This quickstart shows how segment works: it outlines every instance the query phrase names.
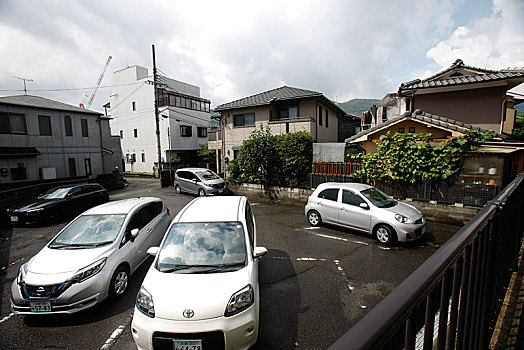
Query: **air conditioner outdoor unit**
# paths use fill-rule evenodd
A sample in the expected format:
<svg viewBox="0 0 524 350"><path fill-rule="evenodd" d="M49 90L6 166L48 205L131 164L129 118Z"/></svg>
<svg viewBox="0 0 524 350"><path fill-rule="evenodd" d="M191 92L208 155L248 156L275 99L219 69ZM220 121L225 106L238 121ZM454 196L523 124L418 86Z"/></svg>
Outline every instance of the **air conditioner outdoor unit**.
<svg viewBox="0 0 524 350"><path fill-rule="evenodd" d="M54 167L49 167L47 168L40 168L40 179L42 180L55 179L57 178L56 173L56 168Z"/></svg>

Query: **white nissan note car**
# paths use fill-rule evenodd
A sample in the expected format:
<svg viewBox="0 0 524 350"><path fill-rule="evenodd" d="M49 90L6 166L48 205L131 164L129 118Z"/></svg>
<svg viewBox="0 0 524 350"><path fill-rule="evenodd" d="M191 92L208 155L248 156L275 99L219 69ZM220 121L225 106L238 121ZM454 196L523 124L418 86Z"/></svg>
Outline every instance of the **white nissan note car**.
<svg viewBox="0 0 524 350"><path fill-rule="evenodd" d="M180 211L171 224L160 246L151 248L147 252L156 257L146 276L137 297L132 324L132 334L138 349L247 349L257 342L259 319L259 308L258 259L267 252L266 248L256 246L257 241L255 220L248 199L242 196L204 197L195 199Z"/></svg>

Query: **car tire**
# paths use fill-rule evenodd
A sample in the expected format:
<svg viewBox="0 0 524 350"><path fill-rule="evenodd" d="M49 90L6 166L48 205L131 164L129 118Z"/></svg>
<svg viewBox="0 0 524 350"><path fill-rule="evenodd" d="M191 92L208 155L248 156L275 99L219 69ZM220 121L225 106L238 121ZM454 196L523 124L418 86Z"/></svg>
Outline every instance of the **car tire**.
<svg viewBox="0 0 524 350"><path fill-rule="evenodd" d="M322 223L322 219L320 213L319 213L315 210L310 210L307 215L307 218L310 225L316 227L320 226Z"/></svg>
<svg viewBox="0 0 524 350"><path fill-rule="evenodd" d="M175 185L175 191L178 195L179 194L181 193L181 189L179 185Z"/></svg>
<svg viewBox="0 0 524 350"><path fill-rule="evenodd" d="M113 275L111 279L109 290L109 298L117 298L122 296L126 292L128 288L129 278L130 272L129 274L129 269L124 265L120 265L116 270Z"/></svg>
<svg viewBox="0 0 524 350"><path fill-rule="evenodd" d="M198 190L198 196L201 197L205 197L206 195L205 191L201 188Z"/></svg>
<svg viewBox="0 0 524 350"><path fill-rule="evenodd" d="M379 225L375 228L374 233L374 235L377 240L381 243L387 246L390 246L396 243L398 238L397 237L396 232L390 227L386 225Z"/></svg>

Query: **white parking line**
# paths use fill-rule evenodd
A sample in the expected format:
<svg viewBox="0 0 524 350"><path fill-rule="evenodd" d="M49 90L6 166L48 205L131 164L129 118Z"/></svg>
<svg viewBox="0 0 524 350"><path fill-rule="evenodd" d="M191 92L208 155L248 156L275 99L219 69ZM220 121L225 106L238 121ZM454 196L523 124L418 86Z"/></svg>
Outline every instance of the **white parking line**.
<svg viewBox="0 0 524 350"><path fill-rule="evenodd" d="M320 229L320 227L307 227L303 229L307 230L313 230Z"/></svg>
<svg viewBox="0 0 524 350"><path fill-rule="evenodd" d="M22 259L19 259L7 265L0 268L0 270L4 270L18 263L19 262L24 260L24 258L20 258Z"/></svg>
<svg viewBox="0 0 524 350"><path fill-rule="evenodd" d="M14 317L14 313L10 313L9 315L5 317L0 320L0 323L2 323L6 321L12 317L13 315Z"/></svg>
<svg viewBox="0 0 524 350"><path fill-rule="evenodd" d="M133 313L130 313L126 319L124 320L123 324L119 325L117 329L114 330L114 331L104 344L100 349L101 350L106 350L110 349L121 334L124 330L126 326L129 326L130 322L131 322Z"/></svg>
<svg viewBox="0 0 524 350"><path fill-rule="evenodd" d="M316 235L320 237L326 238L348 242L355 243L368 246L369 244L365 242L352 240L335 236L334 236L323 234L318 233L314 235Z"/></svg>

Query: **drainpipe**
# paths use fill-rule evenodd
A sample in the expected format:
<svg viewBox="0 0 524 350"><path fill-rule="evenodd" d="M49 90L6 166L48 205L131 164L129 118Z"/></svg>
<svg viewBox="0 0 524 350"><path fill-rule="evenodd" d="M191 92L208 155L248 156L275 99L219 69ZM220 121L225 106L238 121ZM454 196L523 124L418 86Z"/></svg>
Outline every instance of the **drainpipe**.
<svg viewBox="0 0 524 350"><path fill-rule="evenodd" d="M502 136L503 130L503 128L506 117L506 113L505 108L507 101L507 95L506 98L503 100L502 107L501 121L500 126L500 133Z"/></svg>
<svg viewBox="0 0 524 350"><path fill-rule="evenodd" d="M102 168L102 174L105 174L104 155L103 152L103 141L102 132L101 119L99 115L96 120L99 126L100 145L101 158ZM106 109L106 113L107 115L107 111Z"/></svg>

